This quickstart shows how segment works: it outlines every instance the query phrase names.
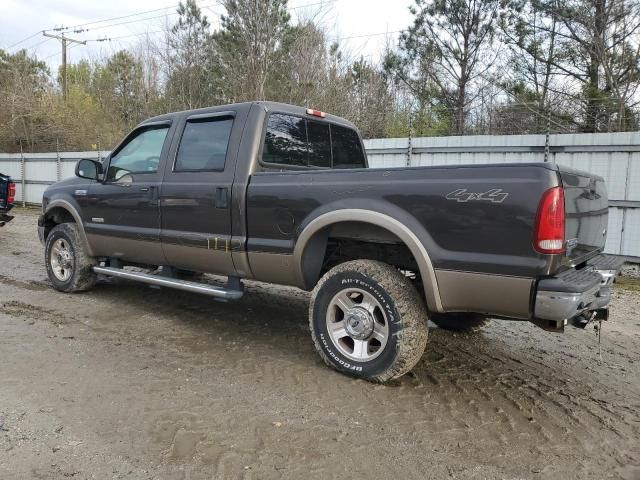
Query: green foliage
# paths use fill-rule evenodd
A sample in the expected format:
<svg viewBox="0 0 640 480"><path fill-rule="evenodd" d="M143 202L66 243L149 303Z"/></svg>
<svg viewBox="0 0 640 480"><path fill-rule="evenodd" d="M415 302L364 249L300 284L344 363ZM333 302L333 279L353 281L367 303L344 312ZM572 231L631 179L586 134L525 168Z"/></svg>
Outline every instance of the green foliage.
<svg viewBox="0 0 640 480"><path fill-rule="evenodd" d="M507 44L512 47L515 74L522 80L534 85L541 108L554 110L555 114L562 114L554 98L566 97L567 86L571 87L573 98L580 106L571 113L571 121L580 131L593 132L628 128L628 116L624 113L630 103L638 103L636 98L640 76L640 51L637 47L639 39L640 11L636 0L568 0L560 2L556 0L511 0L501 23Z"/></svg>
<svg viewBox="0 0 640 480"><path fill-rule="evenodd" d="M202 12L194 0L186 0L185 4L180 2L177 11L179 15L178 21L171 28L167 35L168 52L166 53L168 78L166 87L167 97L170 101L169 108L174 110L199 108L211 103L216 97L216 86L214 82L212 60L213 54L209 20Z"/></svg>
<svg viewBox="0 0 640 480"><path fill-rule="evenodd" d="M217 22L209 20L194 0L183 0L176 9L177 16L160 41L143 43L96 61L83 60L67 66L68 99L62 100L62 71L51 73L44 62L21 51L10 53L0 50L0 151L112 148L124 133L142 120L161 113L227 103L265 99L311 107L348 118L358 126L365 138L494 133L544 133L550 124L553 131L637 131L640 88L640 11L635 0L418 0L410 8L413 18L395 46L389 44L379 61L350 57L316 20L291 21L287 0L221 0L226 13Z"/></svg>
<svg viewBox="0 0 640 480"><path fill-rule="evenodd" d="M233 101L264 100L269 94L267 87L274 68L282 54L282 44L289 30L290 17L287 10L287 0L226 0L224 4L227 14L221 17L222 25L220 30L213 35L214 71L221 75L219 88L223 98Z"/></svg>

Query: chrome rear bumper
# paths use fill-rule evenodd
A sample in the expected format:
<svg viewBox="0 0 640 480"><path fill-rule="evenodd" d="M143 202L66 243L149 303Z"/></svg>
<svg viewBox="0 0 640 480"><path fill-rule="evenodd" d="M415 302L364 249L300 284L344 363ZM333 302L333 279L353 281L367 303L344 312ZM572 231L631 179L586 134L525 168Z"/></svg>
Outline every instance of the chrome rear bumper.
<svg viewBox="0 0 640 480"><path fill-rule="evenodd" d="M540 319L558 321L567 321L587 311L603 308L610 302L610 286L602 287L598 285L584 292L578 293L543 291L538 291L536 296L535 313L535 317Z"/></svg>
<svg viewBox="0 0 640 480"><path fill-rule="evenodd" d="M580 270L568 270L552 278L544 279L538 282L534 311L534 317L538 320L556 322L558 327L566 325L568 321L589 312L593 312L608 307L611 295L610 290L617 272L624 262L616 257L601 255L593 260L586 266Z"/></svg>

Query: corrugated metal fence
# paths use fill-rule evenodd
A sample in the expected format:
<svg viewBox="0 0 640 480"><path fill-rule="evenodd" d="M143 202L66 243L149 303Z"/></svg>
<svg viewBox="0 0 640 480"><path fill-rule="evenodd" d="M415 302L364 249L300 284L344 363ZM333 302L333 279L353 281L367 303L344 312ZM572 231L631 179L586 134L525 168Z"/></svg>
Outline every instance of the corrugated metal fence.
<svg viewBox="0 0 640 480"><path fill-rule="evenodd" d="M597 174L603 176L607 182L610 202L609 225L606 252L640 259L640 132L621 133L550 135L550 161ZM413 138L410 145L407 138L366 140L365 144L371 166L385 168L408 166L423 166L490 163L531 162L544 161L545 151L545 135L511 135L507 136L474 136ZM17 182L17 197L19 201L38 204L46 186L56 181L73 175L75 163L81 158L99 159L109 153L92 151L30 154L0 154L0 172L10 175Z"/></svg>
<svg viewBox="0 0 640 480"><path fill-rule="evenodd" d="M549 161L597 174L606 179L610 203L608 235L605 252L640 259L640 132L623 133L581 134L559 134L550 136ZM471 136L414 138L409 146L408 138L365 140L370 166L387 168L391 167L526 162L542 162L545 158L545 135L511 135L507 136Z"/></svg>

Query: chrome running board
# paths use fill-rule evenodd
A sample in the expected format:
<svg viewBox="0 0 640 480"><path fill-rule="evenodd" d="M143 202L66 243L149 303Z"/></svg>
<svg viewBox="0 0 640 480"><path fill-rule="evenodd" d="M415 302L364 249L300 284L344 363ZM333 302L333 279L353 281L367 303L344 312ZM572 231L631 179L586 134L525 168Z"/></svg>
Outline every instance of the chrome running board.
<svg viewBox="0 0 640 480"><path fill-rule="evenodd" d="M120 268L93 266L94 272L99 274L136 281L153 285L170 288L202 294L228 300L233 300L241 298L245 292L240 289L232 289L216 286L172 278L151 274L126 271Z"/></svg>

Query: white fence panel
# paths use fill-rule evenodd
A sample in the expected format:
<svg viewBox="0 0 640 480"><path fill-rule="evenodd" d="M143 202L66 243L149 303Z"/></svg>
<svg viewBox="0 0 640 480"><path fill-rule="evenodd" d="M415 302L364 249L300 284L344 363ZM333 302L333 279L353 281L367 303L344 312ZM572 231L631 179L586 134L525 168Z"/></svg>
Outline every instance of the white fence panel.
<svg viewBox="0 0 640 480"><path fill-rule="evenodd" d="M608 237L605 249L607 253L629 256L640 260L640 132L629 133L550 135L550 160L563 165L597 174L606 179L610 203ZM545 135L513 135L509 136L471 136L426 138L414 138L409 146L409 139L378 139L364 141L371 166L384 168L414 166L453 165L488 163L510 163L541 162L545 160Z"/></svg>
<svg viewBox="0 0 640 480"><path fill-rule="evenodd" d="M605 252L633 257L640 260L640 132L625 133L550 135L550 161L600 175L606 179L610 203L609 216L609 229ZM370 166L376 168L389 168L413 166L458 165L464 164L544 162L545 135L513 135L508 136L470 136L413 138L410 143L408 138L374 139L365 141ZM47 185L74 175L75 164L79 158L101 159L109 152L81 152L0 154L0 172L11 176L17 184L17 198L19 202L38 204Z"/></svg>

